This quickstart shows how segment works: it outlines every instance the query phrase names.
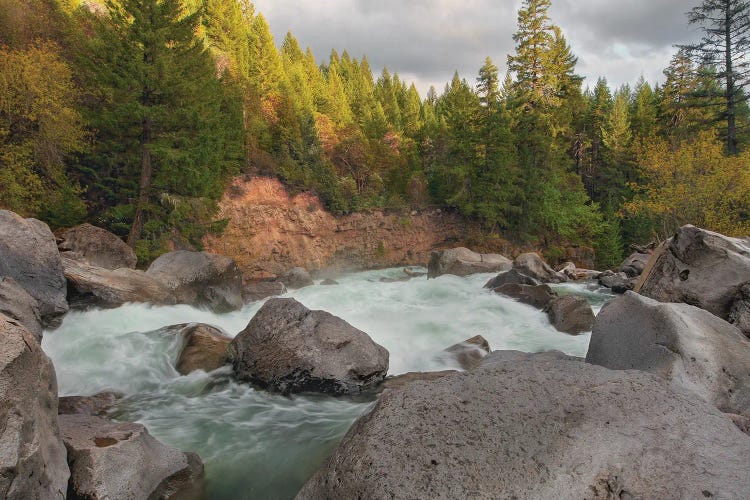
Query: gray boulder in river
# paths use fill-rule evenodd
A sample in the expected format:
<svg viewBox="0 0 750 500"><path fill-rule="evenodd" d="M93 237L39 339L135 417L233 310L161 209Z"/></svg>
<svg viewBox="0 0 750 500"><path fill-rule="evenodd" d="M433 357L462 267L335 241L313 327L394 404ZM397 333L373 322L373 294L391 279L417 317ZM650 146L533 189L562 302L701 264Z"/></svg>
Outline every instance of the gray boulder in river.
<svg viewBox="0 0 750 500"><path fill-rule="evenodd" d="M142 424L110 421L96 416L74 414L59 416L61 432L67 449L71 473L69 491L73 498L100 499L145 499L200 498L203 478L203 463L196 454L183 452L165 445L153 438Z"/></svg>
<svg viewBox="0 0 750 500"><path fill-rule="evenodd" d="M242 292L243 302L254 302L262 300L269 297L282 295L287 293L287 287L281 282L272 281L270 282L259 282L246 284L243 288Z"/></svg>
<svg viewBox="0 0 750 500"><path fill-rule="evenodd" d="M341 498L421 498L440 499L475 498L558 499L562 500L603 499L750 498L750 441L729 418L702 400L674 392L663 379L644 372L610 370L556 353L530 354L494 351L475 371L448 374L430 382L417 380L384 392L372 411L357 420L326 464L311 478L296 497L303 500Z"/></svg>
<svg viewBox="0 0 750 500"><path fill-rule="evenodd" d="M618 370L639 370L651 372L667 379L674 388L691 391L723 411L731 413L750 413L750 341L734 326L702 309L687 304L661 303L631 292L605 305L596 319L586 359L587 362Z"/></svg>
<svg viewBox="0 0 750 500"><path fill-rule="evenodd" d="M66 298L66 284L61 260L53 234L45 223L35 219L25 219L14 213L6 210L0 210L0 276L10 276L33 297L38 300L41 317L46 326L56 326L68 309Z"/></svg>
<svg viewBox="0 0 750 500"><path fill-rule="evenodd" d="M124 268L113 270L92 266L81 261L63 257L64 272L68 282L68 298L72 308L86 308L91 307L114 308L130 302L139 303L148 303L156 305L172 305L176 303L175 295L164 283L139 270Z"/></svg>
<svg viewBox="0 0 750 500"><path fill-rule="evenodd" d="M130 268L135 269L137 262L137 258L134 252L124 241L114 234L90 224L86 223L56 233L58 249L64 255L84 262L97 267L108 269Z"/></svg>
<svg viewBox="0 0 750 500"><path fill-rule="evenodd" d="M556 271L550 266L540 257L535 253L525 253L518 256L513 262L513 268L524 275L529 276L542 283L558 283L568 281L567 276L563 273Z"/></svg>
<svg viewBox="0 0 750 500"><path fill-rule="evenodd" d="M48 500L65 498L69 474L65 448L61 439L57 417L57 386L54 368L33 336L16 321L0 314L0 443L0 498L11 500Z"/></svg>
<svg viewBox="0 0 750 500"><path fill-rule="evenodd" d="M702 308L723 319L728 320L741 288L750 282L750 238L732 238L689 225L679 229L673 238L668 241L664 250L654 257L655 261L652 268L643 273L641 287L636 286L636 292L663 302L683 302Z"/></svg>
<svg viewBox="0 0 750 500"><path fill-rule="evenodd" d="M506 284L526 285L535 286L541 284L539 280L527 275L516 269L512 269L501 273L488 281L484 286L484 288L495 289Z"/></svg>
<svg viewBox="0 0 750 500"><path fill-rule="evenodd" d="M242 292L242 274L235 261L228 257L210 253L179 250L167 253L156 259L147 270L147 275L163 283L174 293L178 303L196 306L204 306L217 313L229 312L243 307Z"/></svg>
<svg viewBox="0 0 750 500"><path fill-rule="evenodd" d="M499 254L481 254L462 247L452 249L432 252L428 266L428 278L434 278L446 274L461 276L466 276L479 273L501 272L509 270L512 265L511 260Z"/></svg>
<svg viewBox="0 0 750 500"><path fill-rule="evenodd" d="M305 268L299 267L294 267L281 274L276 280L290 289L298 289L314 285L314 282L309 272Z"/></svg>
<svg viewBox="0 0 750 500"><path fill-rule="evenodd" d="M520 302L541 309L545 309L553 299L557 298L557 294L546 284L534 285L507 283L493 289L494 292L508 297L516 299Z"/></svg>
<svg viewBox="0 0 750 500"><path fill-rule="evenodd" d="M182 337L182 346L176 360L175 368L180 374L185 375L197 370L202 370L208 372L215 370L229 364L228 349L232 339L221 330L211 325L199 323L191 323L168 326L157 330L157 332L172 335L178 335Z"/></svg>
<svg viewBox="0 0 750 500"><path fill-rule="evenodd" d="M374 387L384 379L388 369L389 352L373 341L367 334L355 328L343 320L324 311L312 311L292 298L274 298L265 303L252 319L244 330L237 335L230 345L229 354L237 377L277 392L285 393L306 392L322 392L338 394L358 393Z"/></svg>
<svg viewBox="0 0 750 500"><path fill-rule="evenodd" d="M546 309L551 324L559 331L570 334L575 335L591 330L594 323L595 316L589 303L585 298L576 296L555 297L551 300Z"/></svg>
<svg viewBox="0 0 750 500"><path fill-rule="evenodd" d="M12 319L16 320L30 332L38 342L41 342L43 329L38 301L27 293L13 278L7 277L0 277L0 313L5 315Z"/></svg>

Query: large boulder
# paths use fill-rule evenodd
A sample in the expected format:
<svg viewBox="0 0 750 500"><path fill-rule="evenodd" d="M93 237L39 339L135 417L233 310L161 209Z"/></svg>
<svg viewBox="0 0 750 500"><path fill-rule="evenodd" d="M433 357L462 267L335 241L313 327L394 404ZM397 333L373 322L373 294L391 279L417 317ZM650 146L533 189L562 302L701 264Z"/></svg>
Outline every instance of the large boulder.
<svg viewBox="0 0 750 500"><path fill-rule="evenodd" d="M613 371L554 353L533 354L498 352L490 354L479 368L423 382L417 381L384 391L373 410L355 422L328 462L306 484L296 498L305 500L333 498L450 498L585 499L750 498L750 440L729 419L707 403L672 391L663 380L649 373Z"/></svg>
<svg viewBox="0 0 750 500"><path fill-rule="evenodd" d="M516 269L513 269L506 271L499 274L495 277L489 280L484 286L484 288L495 289L503 285L508 284L524 285L535 286L541 284L538 280L523 273Z"/></svg>
<svg viewBox="0 0 750 500"><path fill-rule="evenodd" d="M242 275L234 260L228 257L204 252L193 252L181 250L165 254L156 259L147 270L148 275L160 281L173 291L179 303L206 307L215 312L222 313L239 309L243 306L242 293Z"/></svg>
<svg viewBox="0 0 750 500"><path fill-rule="evenodd" d="M480 254L462 247L441 251L432 251L428 267L428 278L434 278L446 274L461 276L467 276L473 274L481 273L500 272L509 270L512 266L510 259L498 254Z"/></svg>
<svg viewBox="0 0 750 500"><path fill-rule="evenodd" d="M628 257L627 257L619 267L618 271L624 273L627 277L631 278L639 276L643 271L651 258L651 253L635 252Z"/></svg>
<svg viewBox="0 0 750 500"><path fill-rule="evenodd" d="M101 228L86 223L56 233L58 249L62 254L74 259L78 259L88 264L105 269L136 268L137 258L133 250L122 240L114 234Z"/></svg>
<svg viewBox="0 0 750 500"><path fill-rule="evenodd" d="M229 364L228 349L232 339L219 329L207 324L194 323L192 324L178 325L169 328L175 329L177 334L182 335L183 345L176 360L176 369L181 375L186 375L196 370L202 370L208 372L215 370Z"/></svg>
<svg viewBox="0 0 750 500"><path fill-rule="evenodd" d="M552 300L558 296L547 284L534 285L507 283L493 289L494 292L508 297L516 299L520 302L541 309L547 308Z"/></svg>
<svg viewBox="0 0 750 500"><path fill-rule="evenodd" d="M46 326L57 326L68 308L66 297L66 284L61 260L54 237L48 226L37 219L25 219L10 211L0 209L0 276L11 277L33 297L39 302L39 311Z"/></svg>
<svg viewBox="0 0 750 500"><path fill-rule="evenodd" d="M118 307L126 303L148 303L156 305L172 305L176 303L174 293L165 284L142 271L124 268L113 270L95 267L77 260L64 257L63 260L65 276L68 281L69 300L72 307L77 308L99 307L106 308Z"/></svg>
<svg viewBox="0 0 750 500"><path fill-rule="evenodd" d="M60 415L59 420L63 439L68 452L71 475L68 493L69 498L104 499L165 499L187 494L201 488L203 476L203 464L195 453L186 453L161 443L151 436L143 425L132 423L118 423L94 416L77 414L79 415Z"/></svg>
<svg viewBox="0 0 750 500"><path fill-rule="evenodd" d="M299 267L294 267L281 274L276 280L291 289L298 289L314 285L314 282L309 272L305 268Z"/></svg>
<svg viewBox="0 0 750 500"><path fill-rule="evenodd" d="M750 282L750 239L731 238L688 225L679 229L673 238L668 242L664 251L654 253L655 262L649 264L650 271L645 271L634 291L662 302L682 302L702 308L723 319L729 319L731 310L743 285Z"/></svg>
<svg viewBox="0 0 750 500"><path fill-rule="evenodd" d="M661 303L634 293L629 292L605 306L596 319L586 359L590 363L620 370L634 369L651 372L669 380L672 386L695 393L725 412L742 413L750 410L750 343L736 327L701 309L685 304Z"/></svg>
<svg viewBox="0 0 750 500"><path fill-rule="evenodd" d="M262 300L269 297L278 296L287 293L286 286L280 282L273 281L271 282L260 282L250 283L244 286L242 291L243 302L254 302Z"/></svg>
<svg viewBox="0 0 750 500"><path fill-rule="evenodd" d="M525 253L516 257L512 265L514 269L527 276L529 276L543 283L558 283L567 281L565 274L557 272L550 266L536 253Z"/></svg>
<svg viewBox="0 0 750 500"><path fill-rule="evenodd" d="M592 308L585 298L577 296L563 296L552 299L546 309L551 324L559 331L570 334L575 335L585 332L591 331L595 318Z"/></svg>
<svg viewBox="0 0 750 500"><path fill-rule="evenodd" d="M14 320L16 320L32 334L38 342L41 342L43 329L42 324L38 301L27 293L13 278L7 277L0 277L0 314L3 314Z"/></svg>
<svg viewBox="0 0 750 500"><path fill-rule="evenodd" d="M0 498L11 500L39 500L64 499L70 474L66 460L66 450L61 440L57 417L57 386L54 368L32 335L16 321L0 313Z"/></svg>
<svg viewBox="0 0 750 500"><path fill-rule="evenodd" d="M245 328L231 343L229 353L236 375L241 379L281 393L305 392L309 391L339 394L358 393L371 388L383 380L387 372L389 356L388 351L376 343L365 333L353 327L343 320L324 311L312 311L292 298L275 298L266 302Z"/></svg>

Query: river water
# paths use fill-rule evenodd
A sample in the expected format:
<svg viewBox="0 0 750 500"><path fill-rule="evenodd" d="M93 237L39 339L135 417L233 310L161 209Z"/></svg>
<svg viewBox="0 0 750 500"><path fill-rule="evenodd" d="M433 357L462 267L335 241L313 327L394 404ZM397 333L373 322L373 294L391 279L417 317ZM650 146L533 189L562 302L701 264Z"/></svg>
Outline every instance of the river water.
<svg viewBox="0 0 750 500"><path fill-rule="evenodd" d="M227 368L210 374L197 372L181 377L173 368L180 340L153 332L166 325L201 321L220 327L233 337L243 329L263 303L254 303L237 312L219 315L185 306L159 307L128 305L115 309L68 313L59 329L45 334L43 347L56 366L60 395L89 395L105 390L116 390L126 395L112 412L113 418L142 423L159 440L181 449L198 452L206 465L208 499L292 499L308 477L319 467L357 417L373 404L372 398L339 398L311 395L288 397L270 394L233 381ZM542 312L481 288L492 275L483 274L464 278L445 276L432 280L418 278L407 282L381 283L379 278L404 276L400 268L351 274L338 279L340 285L310 287L288 293L311 309L323 309L342 318L368 334L391 353L389 374L457 368L439 353L447 347L481 333L495 350L511 349L532 352L554 349L578 356L585 355L590 335L571 336L555 331ZM591 302L595 312L611 297L590 283L557 285L559 294L581 294Z"/></svg>

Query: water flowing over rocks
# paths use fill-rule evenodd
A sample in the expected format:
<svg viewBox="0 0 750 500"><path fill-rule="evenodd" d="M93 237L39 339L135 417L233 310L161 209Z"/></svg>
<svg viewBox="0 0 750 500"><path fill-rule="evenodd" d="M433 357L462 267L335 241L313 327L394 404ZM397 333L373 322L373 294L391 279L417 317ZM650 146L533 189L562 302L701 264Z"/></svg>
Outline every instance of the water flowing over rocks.
<svg viewBox="0 0 750 500"><path fill-rule="evenodd" d="M462 247L447 250L432 252L430 258L428 265L428 277L434 278L446 274L450 274L458 276L467 276L471 274L506 271L510 269L512 265L512 261L504 256L497 254L481 254Z"/></svg>
<svg viewBox="0 0 750 500"><path fill-rule="evenodd" d="M588 302L585 298L574 296L565 296L552 299L548 305L546 310L551 323L560 332L576 335L584 332L591 331L595 317L592 309Z"/></svg>
<svg viewBox="0 0 750 500"><path fill-rule="evenodd" d="M39 302L39 311L45 326L56 326L68 309L66 298L66 289L62 263L53 234L45 223L35 219L24 219L15 213L5 210L0 210L0 276L11 277L33 297Z"/></svg>
<svg viewBox="0 0 750 500"><path fill-rule="evenodd" d="M146 274L167 286L174 294L179 303L207 308L218 313L230 312L241 308L243 304L242 295L242 275L234 260L225 256L203 252L194 252L179 250L162 255L156 259L147 270Z"/></svg>
<svg viewBox="0 0 750 500"><path fill-rule="evenodd" d="M54 368L31 333L16 321L0 314L0 448L0 498L11 500L48 500L65 498L69 474L65 448L61 440L57 418L57 384Z"/></svg>
<svg viewBox="0 0 750 500"><path fill-rule="evenodd" d="M58 249L63 256L82 261L90 265L111 270L122 268L135 268L137 263L137 257L132 249L116 235L105 230L86 223L56 233Z"/></svg>
<svg viewBox="0 0 750 500"><path fill-rule="evenodd" d="M662 302L681 302L700 307L723 319L728 320L733 307L743 286L750 281L750 239L732 238L688 225L679 229L673 238L668 241L663 252L653 254L654 261L649 272L644 273L634 291Z"/></svg>
<svg viewBox="0 0 750 500"><path fill-rule="evenodd" d="M557 272L550 266L536 253L525 253L516 257L512 264L513 268L522 274L533 278L542 283L558 283L567 281L567 277L562 273Z"/></svg>
<svg viewBox="0 0 750 500"><path fill-rule="evenodd" d="M68 281L68 298L73 308L87 308L91 307L114 308L130 302L139 303L148 303L156 305L172 305L177 302L173 292L165 284L142 271L124 268L112 270L91 266L80 261L63 257L63 263L65 276Z"/></svg>
<svg viewBox="0 0 750 500"><path fill-rule="evenodd" d="M736 327L702 309L686 304L661 303L628 291L627 294L606 305L596 319L586 361L612 369L647 371L666 378L673 387L693 392L723 411L733 413L750 413L750 343Z"/></svg>
<svg viewBox="0 0 750 500"><path fill-rule="evenodd" d="M481 497L530 499L681 498L750 498L750 476L746 473L750 454L750 441L728 418L707 403L673 391L664 380L649 373L610 370L556 353L528 354L513 352L494 352L476 370L445 375L433 381L415 381L384 391L374 409L355 423L327 463L307 483L296 498L303 500L331 498L456 498Z"/></svg>
<svg viewBox="0 0 750 500"><path fill-rule="evenodd" d="M13 278L7 277L0 277L0 314L4 314L11 319L16 320L31 333L38 342L41 342L43 329L38 301L27 293Z"/></svg>
<svg viewBox="0 0 750 500"><path fill-rule="evenodd" d="M106 499L167 499L179 494L188 495L191 491L200 490L203 477L203 464L195 453L186 453L162 444L150 435L143 425L132 423L119 423L88 415L60 415L59 420L62 434L67 450L71 473L68 494L69 498Z"/></svg>
<svg viewBox="0 0 750 500"><path fill-rule="evenodd" d="M305 269L301 267L295 267L283 273L278 277L277 281L281 283L290 289L298 289L314 285L314 282L309 272Z"/></svg>
<svg viewBox="0 0 750 500"><path fill-rule="evenodd" d="M186 324L167 327L160 330L173 332L183 337L183 345L177 357L176 368L180 374L186 375L196 370L202 370L208 372L215 370L229 364L228 349L232 339L219 329L210 325L202 324Z"/></svg>
<svg viewBox="0 0 750 500"><path fill-rule="evenodd" d="M353 327L343 320L324 311L311 311L294 299L274 298L265 303L245 328L231 343L229 353L237 377L277 392L285 393L304 392L324 392L338 394L358 393L373 387L383 380L387 372L389 355L387 350L377 344L365 333Z"/></svg>
<svg viewBox="0 0 750 500"><path fill-rule="evenodd" d="M242 290L242 297L244 302L254 302L262 300L269 297L278 296L287 293L287 289L284 284L276 281L272 281L268 282L257 282L246 284Z"/></svg>
<svg viewBox="0 0 750 500"><path fill-rule="evenodd" d="M465 370L469 370L475 368L481 364L482 360L491 350L488 341L480 335L478 335L445 349L443 352L449 355Z"/></svg>

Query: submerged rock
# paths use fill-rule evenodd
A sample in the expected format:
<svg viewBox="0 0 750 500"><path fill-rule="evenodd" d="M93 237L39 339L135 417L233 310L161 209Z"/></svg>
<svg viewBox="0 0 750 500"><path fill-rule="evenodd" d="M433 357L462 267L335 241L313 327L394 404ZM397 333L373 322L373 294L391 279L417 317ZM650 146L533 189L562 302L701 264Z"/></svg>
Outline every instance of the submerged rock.
<svg viewBox="0 0 750 500"><path fill-rule="evenodd" d="M27 293L13 278L7 277L0 277L0 314L4 314L11 319L16 320L31 333L38 342L41 342L43 329L38 301Z"/></svg>
<svg viewBox="0 0 750 500"><path fill-rule="evenodd" d="M547 308L547 313L550 321L557 330L566 333L576 335L584 332L591 331L595 318L592 308L586 299L582 297L572 296L565 296L552 299Z"/></svg>
<svg viewBox="0 0 750 500"><path fill-rule="evenodd" d="M634 291L662 302L681 302L700 307L723 319L728 320L733 306L743 285L750 282L750 239L731 238L688 225L679 229L673 238L668 242L664 251L657 255L650 272L644 272L642 285Z"/></svg>
<svg viewBox="0 0 750 500"><path fill-rule="evenodd" d="M482 360L491 350L488 341L480 335L478 335L445 349L445 353L449 354L464 370L469 370L475 368L481 364Z"/></svg>
<svg viewBox="0 0 750 500"><path fill-rule="evenodd" d="M558 283L567 281L567 277L562 273L557 272L551 267L540 257L535 253L525 253L518 256L513 262L513 268L524 275L531 277L540 282L545 283Z"/></svg>
<svg viewBox="0 0 750 500"><path fill-rule="evenodd" d="M750 476L746 473L750 454L750 441L726 416L704 402L672 391L662 379L647 373L609 370L554 353L534 354L495 351L476 370L446 375L432 381L415 381L383 393L372 411L357 420L326 464L304 486L297 499L354 498L469 498L474 497L531 499L680 498L750 498Z"/></svg>
<svg viewBox="0 0 750 500"><path fill-rule="evenodd" d="M549 286L545 284L535 285L507 283L493 289L494 292L512 298L516 299L520 302L544 310L557 295Z"/></svg>
<svg viewBox="0 0 750 500"><path fill-rule="evenodd" d="M66 284L61 260L53 234L45 223L35 219L25 219L14 213L6 210L0 210L0 276L12 277L30 295L38 301L41 318L45 326L57 326L68 309L66 298Z"/></svg>
<svg viewBox="0 0 750 500"><path fill-rule="evenodd" d="M186 453L162 444L150 435L143 425L132 423L119 423L88 415L60 415L59 420L64 442L67 449L71 473L68 494L68 498L117 499L167 499L179 494L191 498L188 494L202 487L203 463L195 453Z"/></svg>
<svg viewBox="0 0 750 500"><path fill-rule="evenodd" d="M723 411L734 413L750 412L750 341L743 336L737 328L704 310L685 304L662 303L630 292L606 305L597 317L586 358L587 362L613 369L646 371L665 377L673 387L693 392Z"/></svg>
<svg viewBox="0 0 750 500"><path fill-rule="evenodd" d="M325 286L333 286L338 285L340 284L336 281L332 279L323 279L325 280L321 281L320 285Z"/></svg>
<svg viewBox="0 0 750 500"><path fill-rule="evenodd" d="M307 270L301 267L295 267L290 269L278 277L277 280L282 283L287 287L291 289L298 289L314 285L314 282L311 276Z"/></svg>
<svg viewBox="0 0 750 500"><path fill-rule="evenodd" d="M234 260L228 257L209 253L180 250L165 254L156 259L146 271L147 275L161 282L174 293L178 303L201 307L206 307L214 312L221 313L237 310L243 306L242 293L242 275Z"/></svg>
<svg viewBox="0 0 750 500"><path fill-rule="evenodd" d="M242 290L242 297L244 302L255 302L270 297L282 295L287 293L287 288L282 282L256 282L245 285Z"/></svg>
<svg viewBox="0 0 750 500"><path fill-rule="evenodd" d="M18 322L0 314L0 412L0 498L11 500L45 500L65 498L69 473L65 450L60 435L57 418L57 385L54 367L32 335Z"/></svg>
<svg viewBox="0 0 750 500"><path fill-rule="evenodd" d="M538 280L525 274L520 271L512 268L511 270L501 273L487 282L484 286L484 288L495 289L503 285L508 284L527 285L534 286L542 284Z"/></svg>
<svg viewBox="0 0 750 500"><path fill-rule="evenodd" d="M202 324L188 324L186 325L177 325L172 329L179 329L177 333L183 337L184 344L177 358L176 369L181 375L186 375L196 370L202 370L208 372L215 370L229 364L228 349L232 339L219 329L210 325Z"/></svg>
<svg viewBox="0 0 750 500"><path fill-rule="evenodd" d="M432 278L447 274L459 276L467 276L472 274L507 271L511 268L512 262L507 258L498 254L480 254L462 247L452 249L432 252L428 266L428 277Z"/></svg>
<svg viewBox="0 0 750 500"><path fill-rule="evenodd" d="M81 260L89 265L112 270L122 268L136 268L137 258L134 252L126 243L113 233L87 223L56 233L58 249L63 255L76 260Z"/></svg>
<svg viewBox="0 0 750 500"><path fill-rule="evenodd" d="M373 387L383 380L388 368L388 351L374 342L367 334L353 327L343 320L324 311L312 311L292 298L275 298L265 303L245 328L231 343L229 353L237 377L277 392L288 393L311 391L341 394L358 393Z"/></svg>
<svg viewBox="0 0 750 500"><path fill-rule="evenodd" d="M172 305L176 303L176 299L172 291L166 285L150 276L142 271L124 268L113 270L95 267L66 257L63 260L65 275L68 281L69 299L72 307L77 308L99 307L106 308L115 308L127 303L148 303L156 305Z"/></svg>

